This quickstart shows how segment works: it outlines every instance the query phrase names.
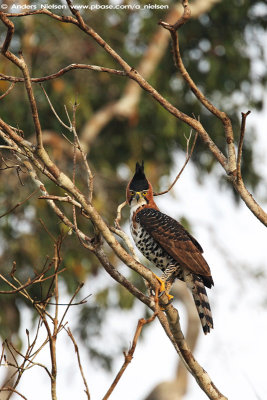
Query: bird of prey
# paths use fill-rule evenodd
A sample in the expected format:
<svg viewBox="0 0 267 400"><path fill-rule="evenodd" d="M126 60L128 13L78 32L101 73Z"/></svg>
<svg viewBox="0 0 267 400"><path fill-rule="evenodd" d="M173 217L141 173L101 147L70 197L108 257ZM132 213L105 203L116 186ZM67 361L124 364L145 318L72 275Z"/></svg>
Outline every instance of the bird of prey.
<svg viewBox="0 0 267 400"><path fill-rule="evenodd" d="M145 257L163 272L159 279L168 297L173 298L168 294L175 279L179 279L185 282L192 294L200 319L204 333L207 334L213 326L213 321L210 306L205 287L211 288L214 285L210 269L202 254L203 250L197 240L179 223L174 219L160 211L154 201L152 185L147 179L144 172L144 161L140 165L137 161L135 173L133 177L128 184L126 192L127 202L131 207L130 218L131 233L137 247Z"/></svg>

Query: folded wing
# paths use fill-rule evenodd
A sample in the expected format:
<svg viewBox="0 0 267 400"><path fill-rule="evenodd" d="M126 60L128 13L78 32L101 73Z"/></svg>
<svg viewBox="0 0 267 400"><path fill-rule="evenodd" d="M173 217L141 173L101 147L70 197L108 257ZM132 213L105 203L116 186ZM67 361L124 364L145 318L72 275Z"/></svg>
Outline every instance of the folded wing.
<svg viewBox="0 0 267 400"><path fill-rule="evenodd" d="M167 215L162 213L159 211L152 208L144 208L138 212L137 217L139 222L148 233L152 236L163 249L184 267L188 269L195 274L202 276L206 286L211 287L213 284L210 268L202 255L203 251L202 248L195 238L187 232L183 226L175 220Z"/></svg>

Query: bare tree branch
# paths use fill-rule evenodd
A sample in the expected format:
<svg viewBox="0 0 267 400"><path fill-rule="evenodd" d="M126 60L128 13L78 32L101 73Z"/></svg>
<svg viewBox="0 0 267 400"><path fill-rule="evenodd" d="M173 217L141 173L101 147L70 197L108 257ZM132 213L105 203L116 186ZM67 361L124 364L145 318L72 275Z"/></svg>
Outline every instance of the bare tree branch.
<svg viewBox="0 0 267 400"><path fill-rule="evenodd" d="M44 85L40 85L44 93L46 98L53 113L61 125L68 130L71 131L71 126L66 125L61 119L58 115L51 102L49 97L46 92L43 86Z"/></svg>
<svg viewBox="0 0 267 400"><path fill-rule="evenodd" d="M123 76L127 76L126 72L109 68L102 67L100 66L83 64L73 63L61 69L57 72L43 77L35 78L30 78L31 83L40 83L55 79L59 77L72 70L91 70L97 72L103 72L116 75ZM4 95L0 96L0 100L8 94L13 88L15 83L25 83L25 78L16 77L14 76L10 76L0 73L0 81L8 81L12 83L7 91Z"/></svg>
<svg viewBox="0 0 267 400"><path fill-rule="evenodd" d="M79 350L78 346L70 329L69 327L67 330L67 332L73 343L77 357L77 359L80 371L84 384L85 388L85 392L87 396L87 399L90 400L90 395L88 386L83 370L80 358Z"/></svg>
<svg viewBox="0 0 267 400"><path fill-rule="evenodd" d="M182 76L189 86L192 91L200 102L213 114L222 121L225 131L228 148L228 164L227 166L228 170L227 172L230 176L236 172L236 164L233 132L231 122L229 118L226 113L219 110L211 103L199 89L194 82L187 71L183 63L182 58L180 52L178 36L178 29L188 21L191 15L188 0L183 0L184 11L183 15L175 24L171 25L161 21L159 24L169 31L171 35L173 48L173 52L174 62L177 68L179 69Z"/></svg>
<svg viewBox="0 0 267 400"><path fill-rule="evenodd" d="M23 373L35 366L38 366L44 369L50 378L51 386L51 395L53 400L56 400L56 382L57 374L56 347L57 337L60 331L64 329L63 321L75 296L76 296L82 286L82 284L78 286L78 287L71 299L59 323L58 320L58 308L59 304L58 281L59 268L61 260L59 251L60 251L61 240L57 240L54 246L54 255L53 262L42 272L43 276L54 264L54 274L49 277L53 286L53 290L55 299L55 311L52 317L45 309L48 303L47 301L40 303L34 301L26 290L25 291L26 286L23 287L23 292L21 285L19 293L26 296L30 301L40 316L39 322L37 326L36 335L31 343L29 336L29 331L26 329L28 344L25 354L20 351L10 342L6 340L2 349L2 353L0 361L2 366L2 361L5 356L5 345L14 360L12 361L6 361L7 365L14 368L14 373L10 376L9 382L14 376L18 375L12 387L8 386L8 382L5 383L5 387L0 389L0 391L4 391L7 389L13 393L20 394L24 399L25 397L15 390L19 383ZM35 361L36 357L40 352L49 342L52 367L51 368L51 373L46 366ZM35 349L41 326L45 326L48 336L40 346L36 349ZM16 354L22 358L22 364L17 363ZM53 324L53 331L50 326L47 319L48 315ZM16 282L20 283L18 279L14 276L15 270L13 267L12 271L13 277ZM72 335L72 341L76 344L74 337ZM82 301L76 304L83 304L84 301ZM15 286L9 282L7 282L11 286ZM5 281L6 281L4 277L0 276ZM75 351L79 351L77 347ZM88 393L89 395L88 386L87 388Z"/></svg>
<svg viewBox="0 0 267 400"><path fill-rule="evenodd" d="M29 279L26 283L21 285L17 287L14 285L0 273L0 277L5 283L14 288L13 290L2 290L1 289L0 294L14 294L22 291L28 287L33 285L35 284L39 284L43 282L56 276L56 274L51 275L47 277L44 277L45 273L49 271L52 267L50 266L44 271L43 271L34 278L33 279ZM58 275L58 273L62 273L65 269L61 269L63 270L57 272Z"/></svg>
<svg viewBox="0 0 267 400"><path fill-rule="evenodd" d="M136 348L137 342L141 333L143 326L152 322L156 317L158 313L158 300L156 303L156 308L154 313L149 319L145 319L143 318L139 319L136 330L134 336L131 348L127 352L124 352L124 357L125 359L123 364L120 370L114 380L112 384L105 395L102 400L107 400L110 396L120 380L128 365L129 365L133 358L134 353ZM155 298L158 298L158 294L156 294Z"/></svg>

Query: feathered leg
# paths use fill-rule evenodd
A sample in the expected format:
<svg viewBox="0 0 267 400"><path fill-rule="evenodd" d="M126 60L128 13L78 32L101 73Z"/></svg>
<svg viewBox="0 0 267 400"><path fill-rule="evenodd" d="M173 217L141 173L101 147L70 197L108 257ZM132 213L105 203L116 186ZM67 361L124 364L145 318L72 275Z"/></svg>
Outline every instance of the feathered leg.
<svg viewBox="0 0 267 400"><path fill-rule="evenodd" d="M169 292L174 282L177 278L179 278L177 269L177 265L169 264L163 273L160 278L165 282L165 290L168 295Z"/></svg>

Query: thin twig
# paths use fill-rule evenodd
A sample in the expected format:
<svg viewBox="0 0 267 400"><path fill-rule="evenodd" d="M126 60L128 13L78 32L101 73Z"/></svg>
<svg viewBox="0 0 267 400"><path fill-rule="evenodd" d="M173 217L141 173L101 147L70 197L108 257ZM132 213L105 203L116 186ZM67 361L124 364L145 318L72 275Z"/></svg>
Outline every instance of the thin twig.
<svg viewBox="0 0 267 400"><path fill-rule="evenodd" d="M16 381L12 384L14 390L17 387L21 379L22 375L24 371L30 368L34 365L38 365L45 369L49 376L51 377L50 373L49 372L46 367L41 364L37 363L34 363L31 359L30 361L30 357L33 358L38 354L48 341L48 340L45 341L34 354L31 354L37 340L40 327L40 320L39 320L37 328L35 337L32 343L28 348L25 355L21 354L18 349L15 348L11 342L10 345L14 350L17 354L21 355L23 359L22 364L18 366L13 365L9 362L8 361L8 365L11 365L15 368L15 373L11 374L9 379L8 382L11 382L16 374L18 374ZM12 393L8 396L8 400L11 397ZM31 366L28 365L31 364ZM28 340L29 342L29 337Z"/></svg>
<svg viewBox="0 0 267 400"><path fill-rule="evenodd" d="M73 63L73 64L67 66L61 69L57 72L43 77L35 78L31 78L31 82L34 83L40 83L55 79L72 70L78 70L76 69L85 70L91 70L97 72L102 72L120 76L127 76L127 73L125 71L108 68L103 67L94 65L81 64L77 64ZM6 92L4 95L0 96L0 100L8 94L13 88L14 84L17 83L22 83L26 80L25 79L20 77L10 76L0 73L0 81L8 81L12 83L13 84L12 89L8 88L8 93Z"/></svg>
<svg viewBox="0 0 267 400"><path fill-rule="evenodd" d="M33 196L37 193L38 189L37 189L33 192L23 200L22 201L17 203L16 205L12 207L7 211L4 214L0 215L0 219L1 218L12 212L17 208L26 202Z"/></svg>
<svg viewBox="0 0 267 400"><path fill-rule="evenodd" d="M66 105L64 105L65 112L69 122L70 128L72 126L72 122L70 116Z"/></svg>
<svg viewBox="0 0 267 400"><path fill-rule="evenodd" d="M75 184L76 179L76 175L77 157L77 139L75 135L74 134L73 152L73 172L72 179L74 186ZM73 110L73 118L72 125L74 130L76 131L76 107L74 112Z"/></svg>
<svg viewBox="0 0 267 400"><path fill-rule="evenodd" d="M5 342L2 342L2 350L0 358L0 366L2 363L2 361L4 357L5 346Z"/></svg>
<svg viewBox="0 0 267 400"><path fill-rule="evenodd" d="M58 306L75 306L85 304L87 303L87 299L92 295L90 294L88 295L81 300L75 303L70 303L72 304L66 303L60 303L62 302L57 303ZM53 302L48 302L47 305L55 305L57 304ZM60 272L63 270L59 271ZM34 302L37 303L39 302ZM41 303L40 301L39 303Z"/></svg>
<svg viewBox="0 0 267 400"><path fill-rule="evenodd" d="M53 113L62 126L64 126L67 130L71 131L71 127L65 124L58 115L54 108L50 99L42 84L40 84L41 87L45 95L51 109Z"/></svg>
<svg viewBox="0 0 267 400"><path fill-rule="evenodd" d="M190 142L192 135L192 130L191 128L190 133L188 138L184 133L184 136L186 140L186 159L189 155L189 148ZM196 133L197 135L197 132Z"/></svg>
<svg viewBox="0 0 267 400"><path fill-rule="evenodd" d="M54 293L55 298L55 302L56 306L55 315L53 318L54 329L55 331L55 324L57 327L58 323L57 319L58 311L57 307L58 303L57 284L57 283L59 271L61 260L59 253L60 253L60 249L62 242L62 238L59 238L54 240L54 256L51 264L54 265L54 269L55 271L52 279L48 288L46 298L41 302L46 306L53 295ZM53 335L53 337L56 337L56 330Z"/></svg>
<svg viewBox="0 0 267 400"><path fill-rule="evenodd" d="M0 100L1 100L9 94L13 88L14 88L15 84L13 81L8 88L5 93L4 93L0 96ZM1 81L1 77L0 79Z"/></svg>
<svg viewBox="0 0 267 400"><path fill-rule="evenodd" d="M57 362L56 349L58 330L59 325L58 324L58 302L59 298L58 287L58 270L60 266L60 254L59 252L61 243L59 239L54 245L54 266L55 276L50 284L54 284L54 292L56 305L55 306L55 313L53 319L53 334L49 334L48 328L47 330L49 338L51 362L52 366L51 371L51 390L52 400L57 400ZM47 327L46 323L45 323L46 319L44 317L44 322ZM48 290L48 296L50 291Z"/></svg>
<svg viewBox="0 0 267 400"><path fill-rule="evenodd" d="M42 319L42 320L47 332L50 350L51 366L51 377L50 382L51 396L52 400L57 400L56 389L57 366L57 361L56 357L55 344L56 336L54 339L46 318L44 314L41 310L38 310L39 314Z"/></svg>
<svg viewBox="0 0 267 400"><path fill-rule="evenodd" d="M244 138L245 133L246 121L247 116L251 113L251 111L247 111L246 113L241 112L242 118L240 133L240 137L238 146L237 165L237 179L238 181L241 180L242 176L241 171L241 163L242 153Z"/></svg>
<svg viewBox="0 0 267 400"><path fill-rule="evenodd" d="M67 330L67 332L68 334L73 343L77 357L77 359L80 371L84 384L85 388L85 392L87 396L87 399L90 400L90 395L88 386L87 381L84 374L80 358L79 350L78 346L70 329L69 327Z"/></svg>
<svg viewBox="0 0 267 400"><path fill-rule="evenodd" d="M87 156L84 152L77 133L76 126L76 113L78 105L75 101L73 108L73 117L71 121L66 105L64 106L67 117L69 121L69 126L65 124L62 120L58 115L49 98L45 90L42 85L41 86L48 101L51 109L55 116L57 118L61 125L65 127L69 131L73 133L74 137L74 142L73 144L74 148L73 163L74 167L73 172L73 178L74 180L76 161L76 147L78 148L82 156L82 157L87 175L88 198L90 203L92 202L93 190L93 181L94 177L90 168L87 160Z"/></svg>
<svg viewBox="0 0 267 400"><path fill-rule="evenodd" d="M48 266L45 271L43 271L34 278L32 279L28 279L28 280L25 284L21 284L19 281L19 287L14 286L13 284L0 273L0 279L1 279L7 284L12 287L13 287L13 290L8 291L2 290L1 289L0 294L12 294L24 291L26 288L34 284L41 283L49 279L53 278L54 274L48 277L43 278L44 274L48 272L51 268L51 266ZM13 276L12 276L14 280L18 281L16 280L18 279Z"/></svg>
<svg viewBox="0 0 267 400"><path fill-rule="evenodd" d="M11 348L14 349L11 343L10 343L6 340L5 339L5 343L14 361L16 369L17 367L18 369L18 363L16 358L11 349Z"/></svg>
<svg viewBox="0 0 267 400"><path fill-rule="evenodd" d="M87 156L84 152L79 138L76 129L76 119L75 117L77 106L76 102L73 106L73 113L72 130L74 137L76 143L82 157L84 165L87 174L87 178L88 198L89 202L92 203L94 184L94 177L92 173L91 169L87 160Z"/></svg>
<svg viewBox="0 0 267 400"><path fill-rule="evenodd" d="M43 227L46 232L55 244L56 241L56 238L55 237L49 230L46 226L44 222L40 217L39 220L39 221Z"/></svg>
<svg viewBox="0 0 267 400"><path fill-rule="evenodd" d="M24 355L16 348L14 346L11 342L10 345L16 353L22 357L25 361L21 366L17 366L17 369L21 371L22 370L24 371L30 369L34 366L39 366L45 370L50 378L51 379L52 377L49 371L46 366L40 363L35 362L30 359L35 353L32 355L31 356L31 351L33 348L37 338L36 336L35 340L32 345L28 344L28 348L26 354L27 355ZM23 364L24 366L26 361L29 365L22 367ZM42 343L41 348L43 348L44 344L43 345ZM45 341L45 343L46 345L47 341ZM39 348L38 351L39 353Z"/></svg>
<svg viewBox="0 0 267 400"><path fill-rule="evenodd" d="M68 195L65 196L65 197L53 195L45 195L43 196L39 196L38 199L51 200L53 200L63 202L67 202L74 205L75 206L81 209L82 209L82 207L80 203L79 203Z"/></svg>
<svg viewBox="0 0 267 400"><path fill-rule="evenodd" d="M191 149L190 153L187 156L183 166L177 175L175 179L172 184L171 184L167 190L161 192L155 193L154 192L154 196L162 195L168 193L174 186L180 177L184 170L191 157L193 153L196 142L197 141L198 133L196 132L193 143ZM189 139L190 141L190 138ZM187 148L188 150L188 147Z"/></svg>
<svg viewBox="0 0 267 400"><path fill-rule="evenodd" d="M64 312L59 323L59 327L62 326L63 322L64 319L70 307L71 306L74 299L77 295L81 289L84 285L84 282L81 282L76 289L67 306L67 307Z"/></svg>
<svg viewBox="0 0 267 400"><path fill-rule="evenodd" d="M155 296L155 300L156 306L155 311L152 316L148 319L141 318L138 322L131 347L126 354L126 352L123 353L125 359L123 364L121 368L110 387L105 395L102 400L107 400L110 396L113 391L121 378L127 367L133 359L133 355L135 351L137 343L143 327L145 325L152 322L156 317L157 316L159 311L158 306L158 289Z"/></svg>
<svg viewBox="0 0 267 400"><path fill-rule="evenodd" d="M56 337L58 332L58 308L59 300L58 281L58 273L60 265L61 260L60 255L60 243L58 242L54 244L54 272L55 270L54 284L55 290L54 288L55 304L55 308L54 325L54 329L53 336Z"/></svg>

